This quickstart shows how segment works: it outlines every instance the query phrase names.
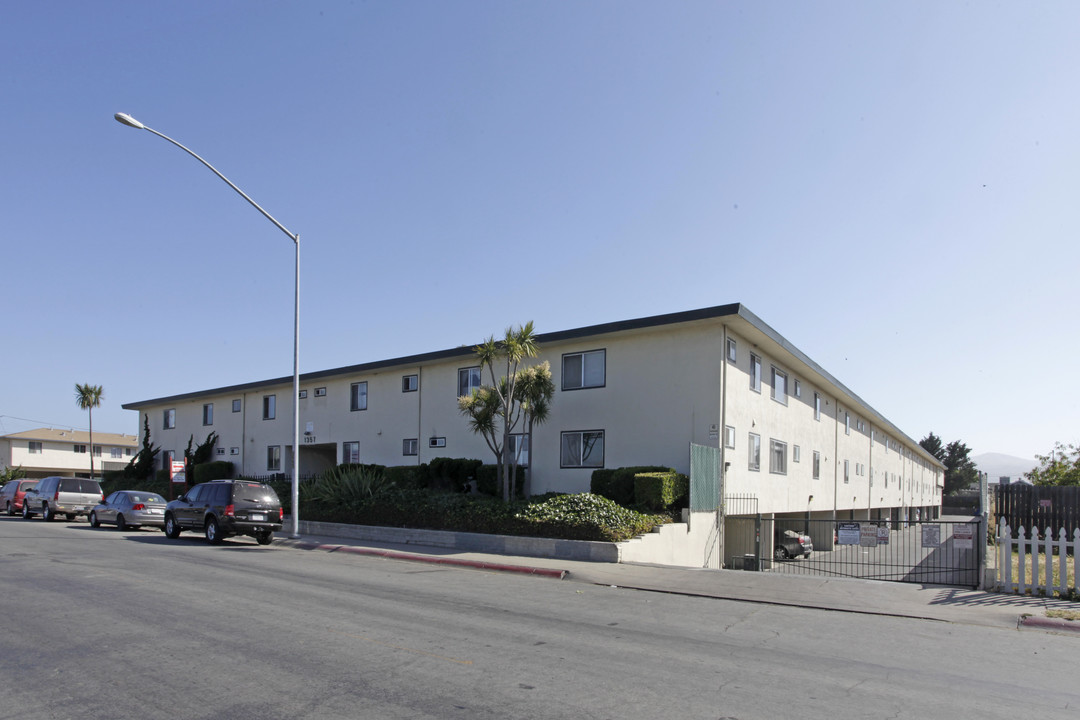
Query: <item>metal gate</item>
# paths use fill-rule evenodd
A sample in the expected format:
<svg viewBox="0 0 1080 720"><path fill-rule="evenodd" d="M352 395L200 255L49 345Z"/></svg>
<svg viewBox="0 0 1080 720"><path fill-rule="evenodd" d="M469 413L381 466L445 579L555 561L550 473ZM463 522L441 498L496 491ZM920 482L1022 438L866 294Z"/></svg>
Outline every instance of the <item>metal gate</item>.
<svg viewBox="0 0 1080 720"><path fill-rule="evenodd" d="M985 550L985 531L978 519L967 522L949 521L833 520L727 516L725 520L726 547L742 551L725 558L728 567L782 573L977 587L980 583L980 569ZM813 549L808 556L787 550L781 536L788 531L811 536Z"/></svg>

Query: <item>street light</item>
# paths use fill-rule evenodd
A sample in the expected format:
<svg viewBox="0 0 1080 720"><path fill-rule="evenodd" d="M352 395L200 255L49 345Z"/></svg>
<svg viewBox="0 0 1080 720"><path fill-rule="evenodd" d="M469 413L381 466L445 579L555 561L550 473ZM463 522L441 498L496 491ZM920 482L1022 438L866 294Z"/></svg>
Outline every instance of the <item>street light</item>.
<svg viewBox="0 0 1080 720"><path fill-rule="evenodd" d="M295 250L294 307L293 394L293 460L291 494L291 538L299 538L299 372L299 269L300 255L299 236L291 232L214 167L193 151L169 137L145 125L126 113L116 113L114 116L117 121L127 126L148 131L164 139L188 153L210 170L253 206L265 217L292 239Z"/></svg>

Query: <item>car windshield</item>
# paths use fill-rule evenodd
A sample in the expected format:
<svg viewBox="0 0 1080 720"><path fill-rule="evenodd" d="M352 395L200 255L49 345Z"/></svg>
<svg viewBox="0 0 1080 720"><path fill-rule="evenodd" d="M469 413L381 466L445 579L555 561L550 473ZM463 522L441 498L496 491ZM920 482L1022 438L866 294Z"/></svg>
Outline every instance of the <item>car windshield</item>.
<svg viewBox="0 0 1080 720"><path fill-rule="evenodd" d="M234 497L234 501L249 502L256 502L278 504L279 500L274 490L268 486L260 483L235 483Z"/></svg>
<svg viewBox="0 0 1080 720"><path fill-rule="evenodd" d="M152 503L165 504L166 502L165 498L158 494L154 493L129 493L129 496L134 503Z"/></svg>

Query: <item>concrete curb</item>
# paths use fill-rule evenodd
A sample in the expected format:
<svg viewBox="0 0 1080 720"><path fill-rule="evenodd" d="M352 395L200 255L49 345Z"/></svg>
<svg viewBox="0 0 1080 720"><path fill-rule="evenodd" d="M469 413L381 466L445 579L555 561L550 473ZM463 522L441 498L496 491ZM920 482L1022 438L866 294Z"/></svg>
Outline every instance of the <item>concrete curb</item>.
<svg viewBox="0 0 1080 720"><path fill-rule="evenodd" d="M1046 631L1060 632L1076 634L1080 635L1080 622L1057 618L1053 618L1029 616L1021 616L1018 620L1018 629L1034 629Z"/></svg>
<svg viewBox="0 0 1080 720"><path fill-rule="evenodd" d="M396 560L462 567L474 569L525 574L561 580L566 576L567 571L561 570L523 566L502 563L444 558L381 549L363 548L350 546L286 541L287 546L309 550L321 550L329 552L338 552Z"/></svg>

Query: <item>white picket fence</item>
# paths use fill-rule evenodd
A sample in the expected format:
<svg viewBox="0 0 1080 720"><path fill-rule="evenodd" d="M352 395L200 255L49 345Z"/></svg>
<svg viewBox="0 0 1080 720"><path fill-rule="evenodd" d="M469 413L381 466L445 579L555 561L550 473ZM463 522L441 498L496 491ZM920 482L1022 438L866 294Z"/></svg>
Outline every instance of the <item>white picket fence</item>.
<svg viewBox="0 0 1080 720"><path fill-rule="evenodd" d="M1012 530L1003 519L999 525L997 540L998 552L997 574L999 591L1023 594L1031 593L1052 596L1056 592L1064 594L1076 591L1077 561L1080 548L1080 528L1074 529L1073 536L1069 541L1065 528L1061 528L1058 533L1058 539L1054 541L1052 528L1046 528L1041 539L1036 528L1032 528L1030 539L1022 525L1017 529L1016 538L1012 538ZM1013 579L1013 558L1014 552L1018 557L1017 577ZM1054 582L1055 549L1057 550L1058 582ZM1068 572L1070 563L1072 567L1073 585L1069 585ZM1027 582L1027 566L1031 567L1031 583ZM1040 564L1040 552L1045 560Z"/></svg>

